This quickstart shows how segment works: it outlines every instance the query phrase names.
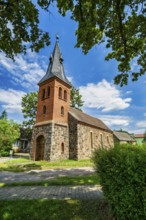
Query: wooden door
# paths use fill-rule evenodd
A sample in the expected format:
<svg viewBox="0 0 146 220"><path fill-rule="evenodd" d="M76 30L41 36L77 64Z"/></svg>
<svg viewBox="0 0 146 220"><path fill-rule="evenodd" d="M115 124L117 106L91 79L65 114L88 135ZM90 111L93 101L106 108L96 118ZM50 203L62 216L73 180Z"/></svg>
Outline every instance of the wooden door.
<svg viewBox="0 0 146 220"><path fill-rule="evenodd" d="M45 144L45 140L44 136L39 136L37 139L37 160L44 160L44 154Z"/></svg>

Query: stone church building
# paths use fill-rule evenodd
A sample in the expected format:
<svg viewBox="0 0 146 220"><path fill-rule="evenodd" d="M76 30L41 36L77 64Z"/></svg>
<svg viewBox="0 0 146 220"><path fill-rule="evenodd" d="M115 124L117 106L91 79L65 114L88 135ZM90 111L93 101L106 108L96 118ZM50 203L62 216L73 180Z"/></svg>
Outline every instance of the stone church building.
<svg viewBox="0 0 146 220"><path fill-rule="evenodd" d="M47 71L45 75L38 84L39 85L38 102L37 109L36 122L34 128L32 139L32 144L30 153L32 160L44 160L51 161L65 159L73 159L77 160L90 158L94 149L101 147L105 147L107 148L113 145L113 132L100 120L96 118L90 116L76 109L70 107L70 96L71 84L66 77L64 72L63 59L59 47L58 40L57 38L53 53L50 57L49 65Z"/></svg>

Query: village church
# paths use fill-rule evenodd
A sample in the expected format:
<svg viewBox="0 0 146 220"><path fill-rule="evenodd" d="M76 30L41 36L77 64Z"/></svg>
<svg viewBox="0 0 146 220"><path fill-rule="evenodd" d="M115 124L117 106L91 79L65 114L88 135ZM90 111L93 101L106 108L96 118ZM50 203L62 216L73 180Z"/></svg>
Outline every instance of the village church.
<svg viewBox="0 0 146 220"><path fill-rule="evenodd" d="M94 149L101 147L107 148L113 145L113 132L99 119L90 116L84 113L79 110L70 107L70 92L72 85L68 80L66 76L64 71L63 60L59 46L58 39L57 37L53 53L50 57L49 64L47 71L45 75L38 84L39 85L38 102L37 108L36 121L33 132L32 140L32 144L30 152L31 158L34 160L43 160L50 161L70 159L78 160L90 158Z"/></svg>

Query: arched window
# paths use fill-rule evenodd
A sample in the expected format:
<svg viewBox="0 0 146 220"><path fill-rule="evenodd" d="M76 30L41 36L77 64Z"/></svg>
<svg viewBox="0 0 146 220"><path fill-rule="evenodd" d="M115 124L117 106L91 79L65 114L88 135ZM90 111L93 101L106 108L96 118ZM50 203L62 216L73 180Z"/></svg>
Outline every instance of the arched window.
<svg viewBox="0 0 146 220"><path fill-rule="evenodd" d="M91 144L91 148L93 148L93 134L94 133L90 132L90 138Z"/></svg>
<svg viewBox="0 0 146 220"><path fill-rule="evenodd" d="M50 97L50 87L49 85L47 92L48 97Z"/></svg>
<svg viewBox="0 0 146 220"><path fill-rule="evenodd" d="M103 146L103 136L104 135L100 134L100 142L102 148Z"/></svg>
<svg viewBox="0 0 146 220"><path fill-rule="evenodd" d="M67 92L68 91L64 90L64 100L67 100Z"/></svg>
<svg viewBox="0 0 146 220"><path fill-rule="evenodd" d="M61 115L64 115L64 107L62 105L61 110Z"/></svg>
<svg viewBox="0 0 146 220"><path fill-rule="evenodd" d="M46 106L44 104L43 109L43 113L45 116L46 112Z"/></svg>
<svg viewBox="0 0 146 220"><path fill-rule="evenodd" d="M59 87L59 98L62 98L62 89L63 88Z"/></svg>
<svg viewBox="0 0 146 220"><path fill-rule="evenodd" d="M42 92L42 99L45 99L45 89L43 89Z"/></svg>
<svg viewBox="0 0 146 220"><path fill-rule="evenodd" d="M62 143L61 146L61 152L63 155L64 151L64 143Z"/></svg>
<svg viewBox="0 0 146 220"><path fill-rule="evenodd" d="M109 136L107 136L107 143L110 144L109 140Z"/></svg>

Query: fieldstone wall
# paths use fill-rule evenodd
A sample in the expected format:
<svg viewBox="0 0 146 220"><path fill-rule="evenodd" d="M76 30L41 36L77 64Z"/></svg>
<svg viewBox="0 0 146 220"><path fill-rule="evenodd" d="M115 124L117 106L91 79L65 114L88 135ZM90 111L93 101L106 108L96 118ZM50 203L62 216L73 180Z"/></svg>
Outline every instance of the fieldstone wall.
<svg viewBox="0 0 146 220"><path fill-rule="evenodd" d="M58 160L62 160L69 159L69 141L68 134L69 136L68 131L68 126L67 126L60 124L53 124L52 127L52 138L51 149L50 160L53 161Z"/></svg>
<svg viewBox="0 0 146 220"><path fill-rule="evenodd" d="M36 146L37 144L37 138L42 135L43 137L44 135L45 141L44 156L44 160L45 160L49 161L50 159L50 155L51 141L52 129L52 125L50 122L50 124L34 127L32 138L31 144L30 155L31 159L36 160L37 158L36 152L37 152Z"/></svg>
<svg viewBox="0 0 146 220"><path fill-rule="evenodd" d="M37 144L37 138L42 135L45 139L44 158L44 160L51 161L66 159L69 159L69 145L68 130L68 126L64 126L60 124L51 123L47 125L43 125L35 127L34 128L32 137L31 148L30 153L31 159L36 160L37 158L37 148L36 150Z"/></svg>
<svg viewBox="0 0 146 220"><path fill-rule="evenodd" d="M92 156L92 152L100 147L108 148L112 146L114 146L113 135L112 133L106 131L100 130L102 129L95 128L82 124L78 123L77 128L77 137L78 153L77 158L78 160L90 158Z"/></svg>
<svg viewBox="0 0 146 220"><path fill-rule="evenodd" d="M68 117L69 123L69 159L73 159L76 160L78 159L78 155L77 142L77 121L70 113Z"/></svg>

